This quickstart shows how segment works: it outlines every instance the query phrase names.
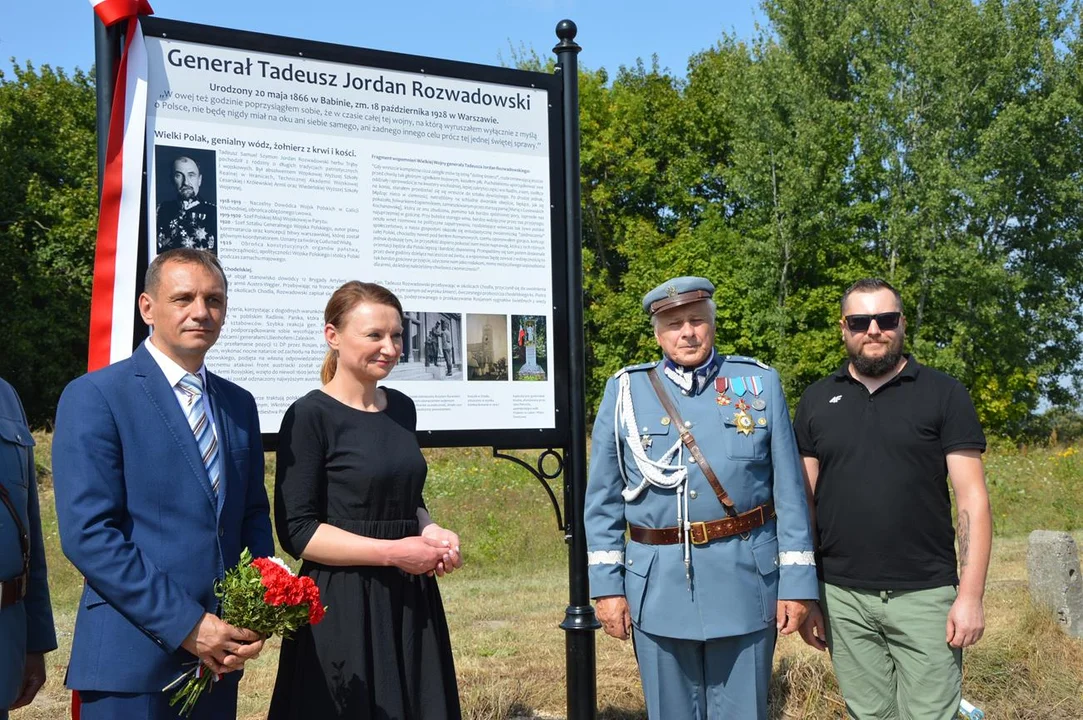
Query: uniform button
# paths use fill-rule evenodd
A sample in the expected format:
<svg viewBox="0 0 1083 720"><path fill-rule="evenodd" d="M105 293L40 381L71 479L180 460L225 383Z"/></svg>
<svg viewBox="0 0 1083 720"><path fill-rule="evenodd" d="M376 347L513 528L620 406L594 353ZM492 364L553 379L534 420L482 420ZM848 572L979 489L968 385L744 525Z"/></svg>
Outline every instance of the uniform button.
<svg viewBox="0 0 1083 720"><path fill-rule="evenodd" d="M687 428L693 427L691 421L686 421L688 420L684 421L684 426Z"/></svg>
<svg viewBox="0 0 1083 720"><path fill-rule="evenodd" d="M683 389L682 389L682 395L688 396L688 391Z"/></svg>
<svg viewBox="0 0 1083 720"><path fill-rule="evenodd" d="M632 566L634 563L634 561L630 559L626 562L628 566Z"/></svg>
<svg viewBox="0 0 1083 720"><path fill-rule="evenodd" d="M689 494L690 498L694 500L698 497L698 495L697 491L693 490L691 490Z"/></svg>
<svg viewBox="0 0 1083 720"><path fill-rule="evenodd" d="M648 433L649 431L649 430L648 426L643 426L642 428L642 432L644 433Z"/></svg>

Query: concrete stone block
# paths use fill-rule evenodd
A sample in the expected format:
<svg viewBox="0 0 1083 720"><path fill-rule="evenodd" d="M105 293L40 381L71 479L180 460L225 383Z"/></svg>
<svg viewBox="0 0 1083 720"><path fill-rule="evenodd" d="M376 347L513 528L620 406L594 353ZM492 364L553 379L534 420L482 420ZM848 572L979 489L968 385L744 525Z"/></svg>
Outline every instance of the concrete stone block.
<svg viewBox="0 0 1083 720"><path fill-rule="evenodd" d="M1080 562L1077 546L1070 533L1036 530L1029 535L1027 560L1028 582L1031 597L1036 606L1048 608L1054 615L1057 622L1068 635L1075 637L1083 637L1083 576L1080 571Z"/></svg>

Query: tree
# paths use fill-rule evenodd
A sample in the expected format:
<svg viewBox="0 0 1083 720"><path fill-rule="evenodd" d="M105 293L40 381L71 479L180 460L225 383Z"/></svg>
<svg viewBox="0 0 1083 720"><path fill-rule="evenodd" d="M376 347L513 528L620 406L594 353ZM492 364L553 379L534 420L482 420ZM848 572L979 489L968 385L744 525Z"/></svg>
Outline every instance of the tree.
<svg viewBox="0 0 1083 720"><path fill-rule="evenodd" d="M908 344L921 361L946 370L967 384L988 432L1020 436L1044 397L1058 408L1072 403L1062 378L1077 374L1083 354L1083 238L1079 232L1083 206L1083 65L1079 53L1079 8L1053 0L949 0L941 4L875 0L769 0L763 4L770 26L746 43L729 36L691 59L685 82L653 67L623 68L608 88L600 74L587 75L583 117L583 167L591 404L607 376L623 364L658 357L638 297L657 282L676 274L703 274L717 284L719 346L723 351L750 354L778 367L791 398L842 361L838 299L852 280L881 275L900 287L908 316Z"/></svg>
<svg viewBox="0 0 1083 720"><path fill-rule="evenodd" d="M77 70L71 76L47 66L36 69L28 63L23 67L15 65L10 76L0 71L0 167L4 168L4 182L0 184L0 296L5 299L4 313L0 313L0 334L5 346L0 355L0 374L18 389L31 423L37 426L52 420L60 391L70 379L85 371L91 278L97 213L94 77Z"/></svg>

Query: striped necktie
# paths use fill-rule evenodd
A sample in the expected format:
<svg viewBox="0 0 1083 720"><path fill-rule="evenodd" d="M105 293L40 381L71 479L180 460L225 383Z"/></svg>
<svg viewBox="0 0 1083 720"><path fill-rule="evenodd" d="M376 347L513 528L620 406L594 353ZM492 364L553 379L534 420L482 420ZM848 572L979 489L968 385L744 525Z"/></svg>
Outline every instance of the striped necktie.
<svg viewBox="0 0 1083 720"><path fill-rule="evenodd" d="M187 396L187 420L195 438L206 470L216 497L219 489L220 475L218 443L208 418L203 397L203 383L200 376L188 373L179 380L179 387Z"/></svg>

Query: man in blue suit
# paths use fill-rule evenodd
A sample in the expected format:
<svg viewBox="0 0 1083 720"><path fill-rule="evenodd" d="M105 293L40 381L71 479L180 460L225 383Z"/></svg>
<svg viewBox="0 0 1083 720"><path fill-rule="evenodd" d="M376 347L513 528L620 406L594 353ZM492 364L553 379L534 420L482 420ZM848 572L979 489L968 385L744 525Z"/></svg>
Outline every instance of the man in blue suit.
<svg viewBox="0 0 1083 720"><path fill-rule="evenodd" d="M7 720L9 710L28 705L45 682L44 653L57 648L47 580L46 562L43 544L33 448L34 444L21 403L13 388L0 378L0 720Z"/></svg>
<svg viewBox="0 0 1083 720"><path fill-rule="evenodd" d="M595 422L585 509L589 575L598 617L608 635L624 640L633 635L648 713L651 718L765 719L775 635L798 631L818 595L808 508L789 414L777 372L748 357L719 355L715 350L714 285L700 277L679 277L657 286L642 301L664 355L661 361L625 368L608 381Z"/></svg>
<svg viewBox="0 0 1083 720"><path fill-rule="evenodd" d="M216 617L215 581L236 563L244 546L257 557L274 554L256 402L247 391L207 371L203 359L218 338L226 312L227 279L213 254L201 250L175 249L158 255L148 269L138 309L153 333L129 358L72 381L60 398L53 444L54 480L61 541L65 554L87 579L76 621L67 685L81 694L83 720L178 717L162 689L198 660L223 678L197 703L194 718L234 718L236 712L237 670L261 651L262 641L254 632L228 625Z"/></svg>

